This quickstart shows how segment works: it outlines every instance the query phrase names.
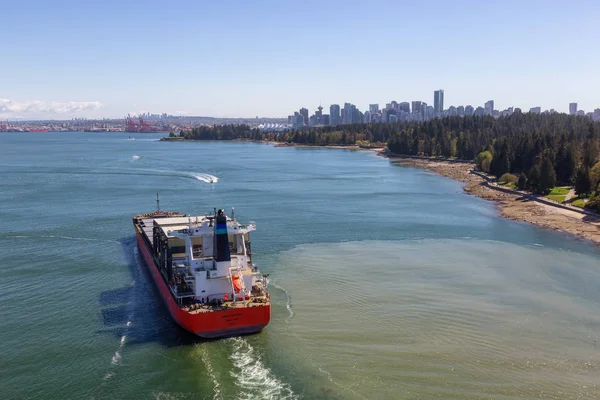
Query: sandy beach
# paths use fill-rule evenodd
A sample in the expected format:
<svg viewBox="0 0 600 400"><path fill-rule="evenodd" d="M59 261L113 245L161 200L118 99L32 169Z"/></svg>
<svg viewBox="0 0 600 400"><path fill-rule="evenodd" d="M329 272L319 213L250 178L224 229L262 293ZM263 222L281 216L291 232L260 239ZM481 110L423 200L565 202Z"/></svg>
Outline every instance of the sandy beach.
<svg viewBox="0 0 600 400"><path fill-rule="evenodd" d="M600 219L595 217L543 204L512 194L506 193L491 189L482 184L486 181L479 176L470 173L474 163L459 163L443 161L397 157L390 157L379 151L379 155L390 158L394 162L402 165L423 168L440 175L454 179L465 183L464 190L468 193L484 199L496 202L503 216L513 220L526 222L577 236L600 245Z"/></svg>

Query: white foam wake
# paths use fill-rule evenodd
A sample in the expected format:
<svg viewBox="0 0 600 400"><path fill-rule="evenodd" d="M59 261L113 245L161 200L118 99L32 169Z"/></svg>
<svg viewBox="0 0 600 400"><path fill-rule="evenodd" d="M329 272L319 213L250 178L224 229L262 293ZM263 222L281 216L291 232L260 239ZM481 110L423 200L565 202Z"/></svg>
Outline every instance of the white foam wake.
<svg viewBox="0 0 600 400"><path fill-rule="evenodd" d="M62 239L76 241L93 241L113 243L119 243L118 241L114 240L96 239L92 238L78 237L74 237L55 235L38 235L40 236L32 235L6 235L5 238L26 239Z"/></svg>
<svg viewBox="0 0 600 400"><path fill-rule="evenodd" d="M126 326L123 334L120 340L120 343L118 348L112 358L111 363L112 365L116 365L120 363L122 357L121 353L126 341L128 331L130 326L131 326L131 322L133 315L130 315L126 324Z"/></svg>
<svg viewBox="0 0 600 400"><path fill-rule="evenodd" d="M132 158L132 160L137 160L141 158L141 156L137 155L133 155Z"/></svg>
<svg viewBox="0 0 600 400"><path fill-rule="evenodd" d="M220 383L218 379L218 375L215 371L210 360L205 346L200 345L200 357L202 361L205 366L206 371L212 382L213 386L213 400L223 399L221 392L221 387Z"/></svg>
<svg viewBox="0 0 600 400"><path fill-rule="evenodd" d="M294 314L292 307L291 296L288 291L284 288L274 283L269 282L269 284L282 291L283 291L286 296L286 307L288 311L289 315L286 319L286 323L290 321L293 318Z"/></svg>
<svg viewBox="0 0 600 400"><path fill-rule="evenodd" d="M294 394L289 385L283 382L276 377L271 370L264 365L258 352L243 338L232 338L228 339L233 345L233 351L230 357L233 363L234 368L231 372L231 376L235 379L235 384L242 390L239 399L297 399L298 397Z"/></svg>
<svg viewBox="0 0 600 400"><path fill-rule="evenodd" d="M196 173L198 174L194 174L194 177L199 180L208 183L214 183L218 182L218 177L216 177L216 176L204 173Z"/></svg>

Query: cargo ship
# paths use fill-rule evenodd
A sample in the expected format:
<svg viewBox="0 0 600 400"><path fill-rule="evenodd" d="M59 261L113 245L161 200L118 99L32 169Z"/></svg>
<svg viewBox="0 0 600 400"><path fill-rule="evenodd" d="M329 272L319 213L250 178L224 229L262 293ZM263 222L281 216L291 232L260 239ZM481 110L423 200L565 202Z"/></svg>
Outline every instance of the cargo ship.
<svg viewBox="0 0 600 400"><path fill-rule="evenodd" d="M171 316L182 328L202 338L212 339L256 333L264 328L270 321L271 305L267 284L267 275L262 275L253 262L249 234L257 228L255 224L241 224L235 220L233 209L230 217L220 210L201 216L189 216L182 213L161 211L157 196L157 211L137 215L133 217L138 249Z"/></svg>

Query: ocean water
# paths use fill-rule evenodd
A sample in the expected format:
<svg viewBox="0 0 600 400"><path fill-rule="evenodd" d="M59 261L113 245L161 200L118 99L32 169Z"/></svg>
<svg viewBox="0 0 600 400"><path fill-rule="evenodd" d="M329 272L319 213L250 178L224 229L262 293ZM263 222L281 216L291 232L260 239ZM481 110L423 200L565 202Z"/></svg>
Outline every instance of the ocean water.
<svg viewBox="0 0 600 400"><path fill-rule="evenodd" d="M320 149L275 148L266 144L209 142L162 143L155 140L161 135L110 133L0 133L0 397L4 399L230 399L594 399L600 397L600 251L588 243L532 226L502 219L493 204L464 194L459 183L416 169L396 166L370 152ZM257 335L214 341L200 341L173 325L138 257L130 216L154 209L158 191L163 209L202 214L214 208L234 208L238 220L258 223L252 240L256 263L270 276L273 310L271 323Z"/></svg>

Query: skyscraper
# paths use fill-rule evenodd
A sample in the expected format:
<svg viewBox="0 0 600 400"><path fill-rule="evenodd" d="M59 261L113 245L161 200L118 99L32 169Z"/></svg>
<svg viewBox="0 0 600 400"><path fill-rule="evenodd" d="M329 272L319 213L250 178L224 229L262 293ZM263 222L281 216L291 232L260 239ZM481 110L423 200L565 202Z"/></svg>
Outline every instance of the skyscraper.
<svg viewBox="0 0 600 400"><path fill-rule="evenodd" d="M415 114L421 114L422 112L421 105L422 107L422 102L420 101L412 101L412 112Z"/></svg>
<svg viewBox="0 0 600 400"><path fill-rule="evenodd" d="M541 107L537 106L539 107L534 107L530 108L530 113L540 114L541 112Z"/></svg>
<svg viewBox="0 0 600 400"><path fill-rule="evenodd" d="M569 103L569 111L570 115L576 115L577 113L577 103Z"/></svg>
<svg viewBox="0 0 600 400"><path fill-rule="evenodd" d="M315 113L316 121L314 125L318 125L323 124L323 120L322 118L323 114L322 112L323 108L320 104L316 112Z"/></svg>
<svg viewBox="0 0 600 400"><path fill-rule="evenodd" d="M349 124L353 123L354 111L356 108L353 104L349 103L345 103L344 106L342 116L342 123L345 124Z"/></svg>
<svg viewBox="0 0 600 400"><path fill-rule="evenodd" d="M370 111L365 111L364 116L364 123L371 123L371 115Z"/></svg>
<svg viewBox="0 0 600 400"><path fill-rule="evenodd" d="M441 88L440 90L434 91L434 111L436 114L440 114L444 109L443 105L444 99L444 92Z"/></svg>
<svg viewBox="0 0 600 400"><path fill-rule="evenodd" d="M410 104L407 102L401 102L399 105L399 110L402 111L407 112L405 113L410 113Z"/></svg>
<svg viewBox="0 0 600 400"><path fill-rule="evenodd" d="M494 101L492 100L490 100L486 102L484 106L486 116L487 115L492 115L494 108Z"/></svg>
<svg viewBox="0 0 600 400"><path fill-rule="evenodd" d="M339 125L340 123L340 106L336 104L332 104L330 107L330 124L334 126Z"/></svg>
<svg viewBox="0 0 600 400"><path fill-rule="evenodd" d="M370 104L369 107L369 111L371 114L372 115L377 114L379 111L379 104Z"/></svg>
<svg viewBox="0 0 600 400"><path fill-rule="evenodd" d="M304 121L304 124L307 125L309 124L309 113L308 109L304 108L301 108L299 112L303 117Z"/></svg>

